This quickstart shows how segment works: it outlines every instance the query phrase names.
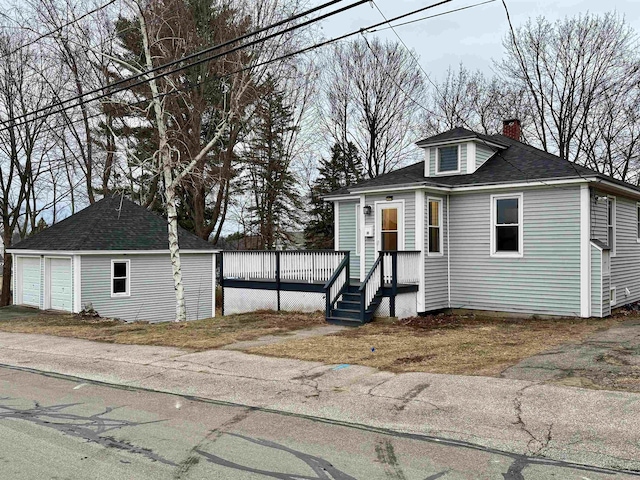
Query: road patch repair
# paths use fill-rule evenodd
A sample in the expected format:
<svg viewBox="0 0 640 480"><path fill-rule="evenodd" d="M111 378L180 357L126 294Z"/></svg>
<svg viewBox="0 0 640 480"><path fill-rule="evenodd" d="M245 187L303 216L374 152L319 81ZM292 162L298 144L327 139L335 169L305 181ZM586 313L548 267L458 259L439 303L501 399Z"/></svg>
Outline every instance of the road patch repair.
<svg viewBox="0 0 640 480"><path fill-rule="evenodd" d="M616 390L640 392L640 319L634 318L606 330L596 332L577 344L564 344L537 355L532 356L505 370L501 376L507 378L553 383L564 385L607 390Z"/></svg>
<svg viewBox="0 0 640 480"><path fill-rule="evenodd" d="M640 470L640 446L637 433L640 429L640 395L628 392L608 392L503 378L422 373L395 373L353 364L332 364L259 356L231 350L212 350L197 352L168 347L109 344L71 338L0 332L0 365L19 369L72 376L80 383L97 381L126 388L139 388L180 395L311 417L327 421L389 429L398 432L444 438L512 453L614 469Z"/></svg>

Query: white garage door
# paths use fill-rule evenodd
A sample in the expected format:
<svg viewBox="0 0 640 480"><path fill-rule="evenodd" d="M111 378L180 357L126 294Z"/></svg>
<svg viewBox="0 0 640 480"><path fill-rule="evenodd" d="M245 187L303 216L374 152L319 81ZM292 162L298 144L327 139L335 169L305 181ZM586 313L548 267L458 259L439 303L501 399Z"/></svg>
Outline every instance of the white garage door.
<svg viewBox="0 0 640 480"><path fill-rule="evenodd" d="M71 263L70 259L62 259L52 258L49 263L50 287L50 308L54 310L72 311L72 297L71 274Z"/></svg>
<svg viewBox="0 0 640 480"><path fill-rule="evenodd" d="M22 258L21 263L22 273L21 271L22 283L22 304L40 308L40 286L41 282L40 267L40 258Z"/></svg>

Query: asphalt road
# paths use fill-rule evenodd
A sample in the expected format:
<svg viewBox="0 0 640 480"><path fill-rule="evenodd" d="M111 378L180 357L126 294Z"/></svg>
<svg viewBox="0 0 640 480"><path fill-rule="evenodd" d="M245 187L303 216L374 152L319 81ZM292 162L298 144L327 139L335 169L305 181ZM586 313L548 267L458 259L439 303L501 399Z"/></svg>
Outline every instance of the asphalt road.
<svg viewBox="0 0 640 480"><path fill-rule="evenodd" d="M15 369L0 368L0 479L238 479L328 480L373 479L421 480L434 479L606 479L640 478L640 474L617 472L562 463L492 450L470 444L376 429L361 425L330 422L322 419L205 401L160 393L96 384Z"/></svg>

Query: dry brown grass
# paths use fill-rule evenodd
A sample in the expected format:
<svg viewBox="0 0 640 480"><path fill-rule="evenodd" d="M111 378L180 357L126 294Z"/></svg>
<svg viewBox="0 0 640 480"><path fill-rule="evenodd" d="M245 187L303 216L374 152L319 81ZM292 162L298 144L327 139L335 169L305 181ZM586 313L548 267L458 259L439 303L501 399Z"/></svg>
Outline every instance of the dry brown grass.
<svg viewBox="0 0 640 480"><path fill-rule="evenodd" d="M79 338L103 342L127 344L168 346L194 350L214 349L238 341L251 340L264 335L272 335L285 334L290 331L326 324L322 313L309 314L284 312L258 311L247 314L227 316L181 323L170 322L155 324L139 322L131 323L99 318L86 318L76 315L66 315L45 313L31 317L0 321L0 331L23 333L34 333Z"/></svg>
<svg viewBox="0 0 640 480"><path fill-rule="evenodd" d="M424 372L475 375L497 375L506 368L529 356L537 354L559 344L577 342L595 331L611 327L626 318L588 319L567 318L557 319L517 319L451 315L438 315L410 319L405 321L379 320L361 327L329 336L300 340L291 340L284 343L252 348L246 351L251 353L316 361L333 364L358 364L396 372Z"/></svg>

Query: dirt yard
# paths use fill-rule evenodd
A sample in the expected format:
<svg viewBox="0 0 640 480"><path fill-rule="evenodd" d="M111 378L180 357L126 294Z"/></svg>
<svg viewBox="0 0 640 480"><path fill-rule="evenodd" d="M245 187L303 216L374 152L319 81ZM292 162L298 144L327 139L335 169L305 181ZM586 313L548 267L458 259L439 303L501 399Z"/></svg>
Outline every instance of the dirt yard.
<svg viewBox="0 0 640 480"><path fill-rule="evenodd" d="M425 372L455 374L499 376L502 371L528 357L538 354L558 345L577 343L594 332L607 329L625 320L617 317L603 319L515 319L480 316L446 315L442 314L403 320L378 320L361 327L336 334L308 340L297 340L246 350L250 353L315 361L333 364L358 364L396 372Z"/></svg>
<svg viewBox="0 0 640 480"><path fill-rule="evenodd" d="M267 335L284 335L292 331L318 326L327 325L322 314L300 314L260 311L242 315L235 315L181 323L168 322L152 324L140 322L130 323L100 318L93 318L70 314L57 314L13 307L5 307L0 310L0 331L23 333L34 333L78 338L111 343L167 346L196 350L214 349L240 341L252 340Z"/></svg>

